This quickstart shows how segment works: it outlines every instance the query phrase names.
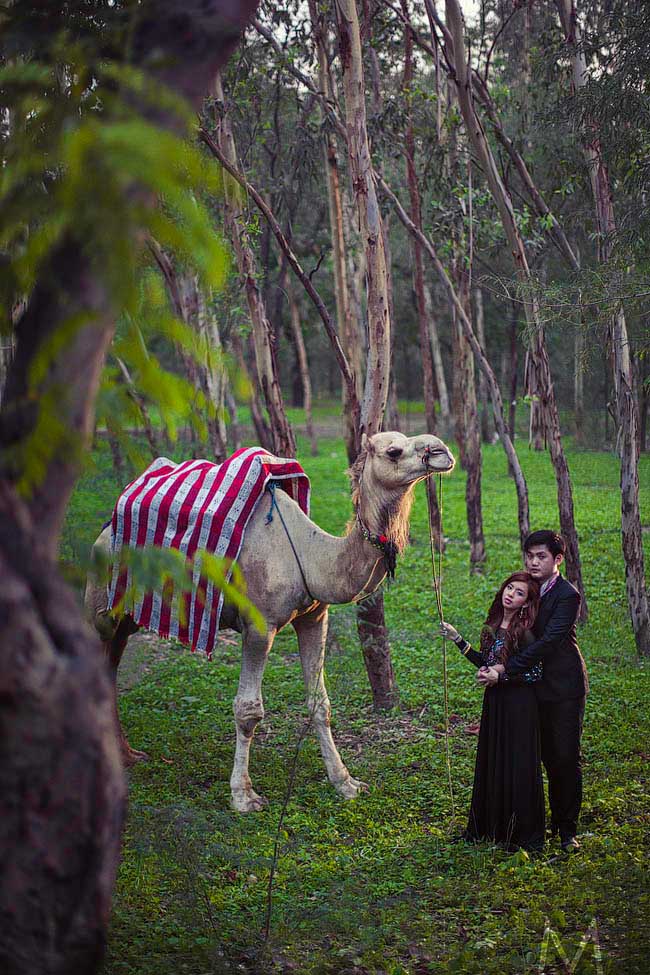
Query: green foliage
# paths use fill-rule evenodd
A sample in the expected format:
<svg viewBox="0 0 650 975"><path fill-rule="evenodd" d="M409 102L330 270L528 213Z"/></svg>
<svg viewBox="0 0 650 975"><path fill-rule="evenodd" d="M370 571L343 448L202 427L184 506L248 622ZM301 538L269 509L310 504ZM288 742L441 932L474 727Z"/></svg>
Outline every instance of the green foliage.
<svg viewBox="0 0 650 975"><path fill-rule="evenodd" d="M183 593L192 592L194 572L198 570L200 577L222 591L226 602L233 606L262 633L265 632L265 623L259 611L246 597L246 583L237 564L204 551L199 552L189 561L179 550L152 546L141 549L123 548L121 565L128 568L130 583L122 598L114 607L116 613L127 612L149 591L158 590L168 594L180 621L186 623ZM104 559L99 553L95 553L95 560L91 567L98 576L108 581L112 564Z"/></svg>
<svg viewBox="0 0 650 975"><path fill-rule="evenodd" d="M4 104L12 113L11 128L4 147L6 162L0 183L0 200L3 210L0 244L11 259L3 277L15 295L28 297L50 256L67 233L83 241L113 298L115 310L135 311L139 297L136 272L142 231L148 232L195 268L207 288L222 286L226 269L225 250L200 199L202 193L219 194L221 187L219 170L185 139L146 120L146 113L165 106L179 122L188 122L187 109L133 68L112 63L95 69L91 89L88 66L74 58L74 49L65 49L65 61L52 67L22 61L0 69L0 89ZM82 79L61 85L58 77L67 70ZM7 317L10 304L2 309Z"/></svg>
<svg viewBox="0 0 650 975"><path fill-rule="evenodd" d="M106 290L119 331L111 353L124 361L144 402L153 407L167 435L174 440L179 427L189 422L204 434L205 415L214 409L202 393L150 351L159 341L202 363L217 353L202 346L189 327L174 318L159 285L154 283L142 242L152 236L180 266L190 267L207 295L223 287L229 266L226 248L215 229L209 204L222 192L221 170L191 143L193 119L186 103L132 65L122 63L122 52L110 58L110 35L72 35L53 21L53 34L40 51L25 51L32 39L21 37L23 51L0 67L0 101L8 114L3 141L4 166L0 175L0 248L5 256L0 269L0 333L12 331L11 310L18 299L28 302L39 280L51 281L54 256L73 240L89 262L98 288ZM51 366L63 357L74 335L91 321L91 312L83 309L64 318L35 354L28 379L28 396L39 404L36 419L25 440L14 449L23 473L18 485L27 495L42 479L55 452L81 455L82 445L58 409L66 391L47 389L47 377ZM98 417L126 447L135 463L139 453L128 444L130 430L138 410L117 369L110 365L103 378ZM11 15L20 23L19 9Z"/></svg>
<svg viewBox="0 0 650 975"><path fill-rule="evenodd" d="M569 451L590 619L578 635L592 679L584 732L585 780L581 855L570 860L559 856L553 843L539 859L457 842L469 801L476 739L465 731L480 714L480 695L466 661L455 652L450 655L451 748L457 815L451 816L444 757L441 658L432 590L424 492L416 491L411 540L385 602L402 705L387 715L374 715L357 640L354 607L333 608L326 666L334 735L352 772L371 784L370 793L349 804L338 798L327 782L318 748L311 735L301 749L298 779L284 822L274 896L271 943L263 950L260 940L272 850L289 767L306 711L294 633L282 631L267 665L264 688L266 714L251 753L251 773L256 788L272 800L267 813L241 817L227 808L234 741L231 706L239 673L239 647L223 641L210 664L171 645L135 637L123 664L122 716L131 742L149 752L152 761L132 769L128 825L114 906L106 974L250 971L314 975L365 973L534 975L547 917L571 960L593 916L598 919L605 974L646 975L649 793L647 763L649 669L637 661L626 609L621 550L617 460L613 454ZM464 475L459 470L444 480L444 520L448 546L444 561L444 615L473 639L497 585L519 563L515 493L500 446L485 449L483 487L488 564L484 575L469 576ZM313 518L326 530L341 534L350 511L345 454L340 440L322 440L320 456L311 459L306 441L299 443L299 457L312 479ZM102 452L72 501L67 539L80 551L82 534L89 540L113 493L106 453ZM557 527L554 474L547 455L520 450L529 485L532 525ZM650 514L648 457L641 466L643 519ZM578 975L595 973L592 950L586 948ZM549 951L548 972L560 963Z"/></svg>

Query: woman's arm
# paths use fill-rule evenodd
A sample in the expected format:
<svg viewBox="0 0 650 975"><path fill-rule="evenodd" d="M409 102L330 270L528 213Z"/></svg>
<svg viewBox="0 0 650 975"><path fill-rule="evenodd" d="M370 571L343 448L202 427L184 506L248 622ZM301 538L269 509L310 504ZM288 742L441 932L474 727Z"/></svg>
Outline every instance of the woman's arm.
<svg viewBox="0 0 650 975"><path fill-rule="evenodd" d="M469 643L458 632L450 623L442 622L440 629L441 635L446 637L456 644L463 655L473 664L478 668L486 666L486 661L482 654L473 649Z"/></svg>

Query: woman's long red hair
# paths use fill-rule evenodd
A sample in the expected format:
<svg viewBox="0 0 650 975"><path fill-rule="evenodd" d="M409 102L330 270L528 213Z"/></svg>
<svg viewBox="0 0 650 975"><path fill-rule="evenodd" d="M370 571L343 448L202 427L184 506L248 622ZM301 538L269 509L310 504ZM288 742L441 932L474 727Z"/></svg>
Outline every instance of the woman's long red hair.
<svg viewBox="0 0 650 975"><path fill-rule="evenodd" d="M538 613L540 597L540 585L528 572L519 571L513 573L505 580L496 594L488 612L482 631L480 644L482 653L487 651L494 641L496 631L502 622L504 613L502 598L505 589L508 584L515 582L521 582L527 584L528 592L527 601L525 609L519 611L512 619L506 634L504 645L505 654L504 663L517 648L521 642L524 632L532 628Z"/></svg>

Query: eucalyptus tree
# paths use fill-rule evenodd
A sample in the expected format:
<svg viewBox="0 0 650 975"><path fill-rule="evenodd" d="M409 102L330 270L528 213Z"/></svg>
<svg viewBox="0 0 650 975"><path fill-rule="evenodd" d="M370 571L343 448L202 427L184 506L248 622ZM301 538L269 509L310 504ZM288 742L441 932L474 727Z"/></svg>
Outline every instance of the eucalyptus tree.
<svg viewBox="0 0 650 975"><path fill-rule="evenodd" d="M471 76L466 63L463 20L458 0L446 0L447 25L444 32L446 56L452 70L456 89L468 136L482 165L510 247L516 275L522 286L522 300L530 334L531 366L535 373L535 394L539 396L543 409L544 427L556 476L561 530L567 544L567 574L581 594L581 615L586 617L586 603L574 511L570 474L562 442L558 408L550 367L543 325L525 244L516 220L512 197L504 184L483 127L477 114L470 84Z"/></svg>
<svg viewBox="0 0 650 975"><path fill-rule="evenodd" d="M24 310L15 324L16 351L7 376L0 415L0 614L2 620L0 698L0 854L5 872L0 894L0 966L6 974L95 972L102 958L118 856L125 795L111 691L99 646L83 622L77 600L59 573L57 558L63 516L89 440L102 367L118 314L137 303L134 271L139 265L146 231L193 254L209 282L211 261L220 261L206 212L190 198L207 174L198 157L179 137L187 133L191 117L183 99L198 107L214 75L233 48L255 4L162 0L133 8L85 1L58 6L16 2L3 11L3 54L13 60L2 68L3 109L13 112L13 127L3 142L2 223L4 308L24 297ZM167 213L155 206L159 193L167 198ZM183 231L172 213L183 214Z"/></svg>

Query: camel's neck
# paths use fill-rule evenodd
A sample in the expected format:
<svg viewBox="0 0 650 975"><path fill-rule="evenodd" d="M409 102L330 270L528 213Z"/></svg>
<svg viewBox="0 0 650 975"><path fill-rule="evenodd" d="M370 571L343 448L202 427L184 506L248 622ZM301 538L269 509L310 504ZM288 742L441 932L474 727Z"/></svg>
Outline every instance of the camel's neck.
<svg viewBox="0 0 650 975"><path fill-rule="evenodd" d="M322 601L334 604L355 601L375 590L387 573L383 553L363 535L358 519L355 517L348 534L341 539L326 535L320 543L323 550L310 559L310 567L313 572L317 560L319 567L310 587L314 596ZM396 544L399 551L404 547L408 525L408 516L412 500L412 491L379 498L370 495L366 497L362 490L359 505L359 517L369 532L376 536L384 535Z"/></svg>

